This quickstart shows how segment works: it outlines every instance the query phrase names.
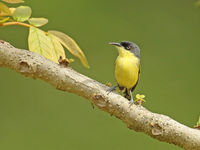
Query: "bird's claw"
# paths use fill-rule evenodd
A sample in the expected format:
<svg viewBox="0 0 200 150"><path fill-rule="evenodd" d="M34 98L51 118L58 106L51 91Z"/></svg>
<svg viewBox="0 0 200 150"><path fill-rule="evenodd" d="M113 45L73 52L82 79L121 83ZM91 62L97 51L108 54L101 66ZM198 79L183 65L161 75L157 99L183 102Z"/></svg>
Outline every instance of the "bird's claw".
<svg viewBox="0 0 200 150"><path fill-rule="evenodd" d="M115 90L117 86L114 86L105 91L109 92L107 94L107 95L111 94L109 93Z"/></svg>
<svg viewBox="0 0 200 150"><path fill-rule="evenodd" d="M134 102L133 99L130 100L131 106Z"/></svg>

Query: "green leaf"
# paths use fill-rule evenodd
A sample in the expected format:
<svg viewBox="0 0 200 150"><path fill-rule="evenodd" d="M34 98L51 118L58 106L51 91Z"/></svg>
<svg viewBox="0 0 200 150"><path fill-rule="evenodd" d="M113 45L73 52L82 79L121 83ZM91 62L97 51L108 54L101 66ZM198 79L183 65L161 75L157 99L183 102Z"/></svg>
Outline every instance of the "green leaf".
<svg viewBox="0 0 200 150"><path fill-rule="evenodd" d="M28 6L21 6L17 7L13 14L14 21L15 20L21 22L23 22L29 19L31 15L32 11L30 7Z"/></svg>
<svg viewBox="0 0 200 150"><path fill-rule="evenodd" d="M199 115L199 119L197 123L194 127L198 129L200 129L200 117Z"/></svg>
<svg viewBox="0 0 200 150"><path fill-rule="evenodd" d="M44 18L31 18L27 21L32 25L38 27L42 26L48 23L48 19Z"/></svg>
<svg viewBox="0 0 200 150"><path fill-rule="evenodd" d="M61 42L63 46L67 48L68 52L69 51L75 56L80 59L81 63L86 67L89 68L89 65L87 59L84 54L83 52L78 45L72 38L65 34L61 32L52 30L47 32L54 34L52 35L54 35L59 38L60 44Z"/></svg>
<svg viewBox="0 0 200 150"><path fill-rule="evenodd" d="M9 17L2 17L4 18L0 18L0 23L3 23L9 20L11 18Z"/></svg>
<svg viewBox="0 0 200 150"><path fill-rule="evenodd" d="M0 16L9 16L11 13L9 9L4 3L0 2Z"/></svg>
<svg viewBox="0 0 200 150"><path fill-rule="evenodd" d="M200 0L197 0L195 4L197 7L200 7Z"/></svg>
<svg viewBox="0 0 200 150"><path fill-rule="evenodd" d="M199 115L199 119L197 123L197 126L200 126L200 117Z"/></svg>
<svg viewBox="0 0 200 150"><path fill-rule="evenodd" d="M37 53L47 58L48 59L52 60L54 62L58 63L59 58L61 55L64 60L65 56L64 50L57 37L54 36L50 34L47 34L43 31L39 29L34 27L30 27L29 32L28 42L29 46L29 50Z"/></svg>
<svg viewBox="0 0 200 150"><path fill-rule="evenodd" d="M24 3L24 1L22 0L1 0L5 2L14 4L19 3Z"/></svg>

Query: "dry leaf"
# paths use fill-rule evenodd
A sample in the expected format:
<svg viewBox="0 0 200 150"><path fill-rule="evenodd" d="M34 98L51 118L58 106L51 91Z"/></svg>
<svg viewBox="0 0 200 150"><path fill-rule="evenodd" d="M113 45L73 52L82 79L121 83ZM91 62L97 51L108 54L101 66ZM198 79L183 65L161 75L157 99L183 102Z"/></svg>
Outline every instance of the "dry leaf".
<svg viewBox="0 0 200 150"><path fill-rule="evenodd" d="M69 51L75 56L80 59L81 63L86 67L89 68L89 65L87 60L84 54L78 45L72 38L65 34L61 32L52 30L53 31L49 31L47 32L51 33L57 37L58 37L63 46L67 48L68 52Z"/></svg>

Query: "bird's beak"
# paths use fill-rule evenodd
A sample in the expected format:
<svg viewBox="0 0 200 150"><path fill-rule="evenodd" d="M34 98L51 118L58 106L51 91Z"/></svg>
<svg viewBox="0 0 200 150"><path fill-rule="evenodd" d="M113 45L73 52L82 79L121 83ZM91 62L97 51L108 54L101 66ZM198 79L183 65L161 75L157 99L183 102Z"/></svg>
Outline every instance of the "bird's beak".
<svg viewBox="0 0 200 150"><path fill-rule="evenodd" d="M111 42L108 44L116 46L121 47L121 44L119 43Z"/></svg>

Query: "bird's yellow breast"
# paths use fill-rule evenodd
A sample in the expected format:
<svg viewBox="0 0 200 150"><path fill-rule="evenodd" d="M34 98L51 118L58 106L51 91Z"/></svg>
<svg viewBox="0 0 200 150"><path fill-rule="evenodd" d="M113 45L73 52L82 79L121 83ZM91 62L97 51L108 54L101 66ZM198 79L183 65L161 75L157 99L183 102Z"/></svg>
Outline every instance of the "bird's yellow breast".
<svg viewBox="0 0 200 150"><path fill-rule="evenodd" d="M128 51L123 50L119 50L119 55L116 60L115 71L115 75L117 82L119 85L128 89L130 89L137 83L138 79L139 69L139 65L140 63L139 58L138 58L132 53Z"/></svg>

